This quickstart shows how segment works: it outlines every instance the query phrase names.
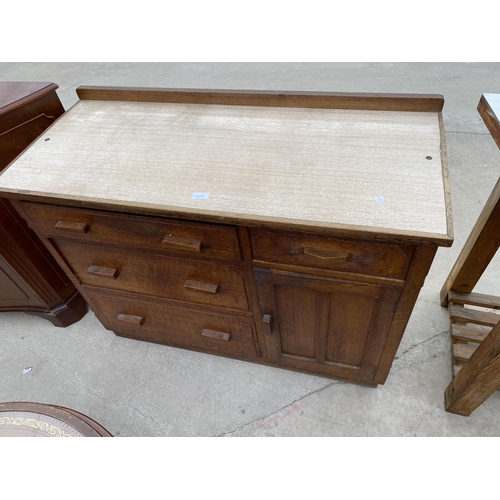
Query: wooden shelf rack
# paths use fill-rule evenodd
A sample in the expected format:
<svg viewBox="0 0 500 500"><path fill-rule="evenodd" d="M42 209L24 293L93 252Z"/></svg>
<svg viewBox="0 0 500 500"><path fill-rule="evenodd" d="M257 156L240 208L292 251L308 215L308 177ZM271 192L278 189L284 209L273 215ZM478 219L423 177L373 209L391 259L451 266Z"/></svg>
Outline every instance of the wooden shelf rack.
<svg viewBox="0 0 500 500"><path fill-rule="evenodd" d="M496 312L500 307L500 297L472 292L474 288L494 256L500 245L500 179L499 179L469 236L441 291L441 306L448 306L450 324L452 380L445 392L445 409L449 412L468 416L500 387L500 314ZM500 94L483 94L478 106L478 110L493 138L500 149Z"/></svg>

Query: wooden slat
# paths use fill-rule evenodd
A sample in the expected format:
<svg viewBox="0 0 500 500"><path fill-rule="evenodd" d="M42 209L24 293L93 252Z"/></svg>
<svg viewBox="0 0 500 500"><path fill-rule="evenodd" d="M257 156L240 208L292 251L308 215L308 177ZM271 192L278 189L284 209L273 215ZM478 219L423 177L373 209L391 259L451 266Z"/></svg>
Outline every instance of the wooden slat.
<svg viewBox="0 0 500 500"><path fill-rule="evenodd" d="M490 312L465 308L454 304L450 304L449 308L450 312L450 316L453 320L462 322L466 322L489 326L495 326L498 322L500 318L500 315Z"/></svg>
<svg viewBox="0 0 500 500"><path fill-rule="evenodd" d="M453 291L450 291L448 295L448 301L458 304L465 304L483 307L491 309L500 309L500 297L490 295L475 293L465 293Z"/></svg>
<svg viewBox="0 0 500 500"><path fill-rule="evenodd" d="M465 362L468 361L476 349L465 344L454 344L453 347L453 358L457 360Z"/></svg>
<svg viewBox="0 0 500 500"><path fill-rule="evenodd" d="M441 157L443 181L444 193L446 202L445 204L448 236L452 239L454 238L453 220L452 213L451 192L449 176L448 159L446 144L446 136L442 114L440 111L438 114L440 133L440 141Z"/></svg>
<svg viewBox="0 0 500 500"><path fill-rule="evenodd" d="M459 323L453 323L451 326L451 334L454 339L459 340L466 342L482 342L492 329L488 327L482 327L474 325L463 324Z"/></svg>
<svg viewBox="0 0 500 500"><path fill-rule="evenodd" d="M446 411L466 416L470 414L492 394L500 387L500 323L498 323L476 350L472 354L467 362L458 372L445 391L445 407Z"/></svg>
<svg viewBox="0 0 500 500"><path fill-rule="evenodd" d="M497 145L500 149L500 94L483 94L477 108L484 122Z"/></svg>
<svg viewBox="0 0 500 500"><path fill-rule="evenodd" d="M443 96L434 94L402 94L348 93L285 91L232 90L210 89L143 88L81 86L76 90L78 97L82 100L102 100L148 102L237 105L255 106L294 107L329 108L336 109L390 110L395 111L421 111L438 112L442 110L444 102Z"/></svg>
<svg viewBox="0 0 500 500"><path fill-rule="evenodd" d="M500 245L500 178L493 189L462 250L441 290L441 305L446 306L448 299L448 294L450 290L468 293L472 291L497 251ZM478 105L478 109L490 132L500 148L500 126L498 122L498 111L500 107L500 96L496 94L488 94L489 100L483 95ZM496 111L492 111L492 103Z"/></svg>

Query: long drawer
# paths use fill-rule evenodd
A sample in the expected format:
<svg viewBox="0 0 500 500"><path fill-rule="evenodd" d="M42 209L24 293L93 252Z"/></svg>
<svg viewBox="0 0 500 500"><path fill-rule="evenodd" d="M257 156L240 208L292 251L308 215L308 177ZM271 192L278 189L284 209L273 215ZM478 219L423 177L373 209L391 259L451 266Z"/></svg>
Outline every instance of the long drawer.
<svg viewBox="0 0 500 500"><path fill-rule="evenodd" d="M250 231L253 259L259 261L288 264L313 268L335 270L391 278L402 278L406 276L413 252L413 247L408 245L373 243L345 240L319 236L278 232L251 227Z"/></svg>
<svg viewBox="0 0 500 500"><path fill-rule="evenodd" d="M106 328L113 331L117 334L141 340L206 351L253 357L258 355L255 347L253 319L229 315L217 314L170 306L160 300L146 297L128 297L120 293L114 293L83 287L90 300L90 305L96 315Z"/></svg>
<svg viewBox="0 0 500 500"><path fill-rule="evenodd" d="M108 246L83 243L75 240L54 238L52 243L82 284L118 290L239 310L248 310L248 305L243 276L232 266L210 261L188 260Z"/></svg>
<svg viewBox="0 0 500 500"><path fill-rule="evenodd" d="M42 233L47 236L62 237L118 245L126 245L149 249L166 251L180 256L237 260L241 259L236 228L231 226L198 223L123 214L48 205L23 201L23 207Z"/></svg>

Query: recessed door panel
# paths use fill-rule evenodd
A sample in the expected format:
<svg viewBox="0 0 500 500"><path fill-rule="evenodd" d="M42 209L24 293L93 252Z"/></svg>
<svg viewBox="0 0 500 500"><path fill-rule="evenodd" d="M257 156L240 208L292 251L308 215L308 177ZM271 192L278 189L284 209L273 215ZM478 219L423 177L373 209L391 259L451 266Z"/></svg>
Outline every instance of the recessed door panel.
<svg viewBox="0 0 500 500"><path fill-rule="evenodd" d="M267 357L283 365L335 376L371 380L375 375L377 367L401 292L399 288L351 282L302 274L255 268L254 272L262 318Z"/></svg>

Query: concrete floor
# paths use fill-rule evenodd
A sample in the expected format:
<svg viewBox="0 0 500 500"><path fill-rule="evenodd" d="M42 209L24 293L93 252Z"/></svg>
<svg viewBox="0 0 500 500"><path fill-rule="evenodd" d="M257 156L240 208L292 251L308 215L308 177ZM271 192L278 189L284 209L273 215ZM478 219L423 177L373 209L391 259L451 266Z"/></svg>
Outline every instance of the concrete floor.
<svg viewBox="0 0 500 500"><path fill-rule="evenodd" d="M67 329L57 329L45 320L20 313L0 314L0 401L32 401L67 406L93 417L116 436L500 436L500 393L496 393L468 418L445 413L443 393L451 378L447 310L439 306L439 291L499 175L500 153L475 109L483 92L500 93L500 63L280 63L0 63L0 81L53 81L59 85L58 93L66 110L78 100L74 89L80 85L148 86L164 87L316 90L354 92L437 93L445 95L444 119L449 160L455 239L452 248L440 248L413 313L386 384L374 389L229 359L120 338L103 328L92 312ZM500 286L495 278L500 270L500 260L496 257L475 290L500 296ZM27 375L21 374L24 367L33 367Z"/></svg>

